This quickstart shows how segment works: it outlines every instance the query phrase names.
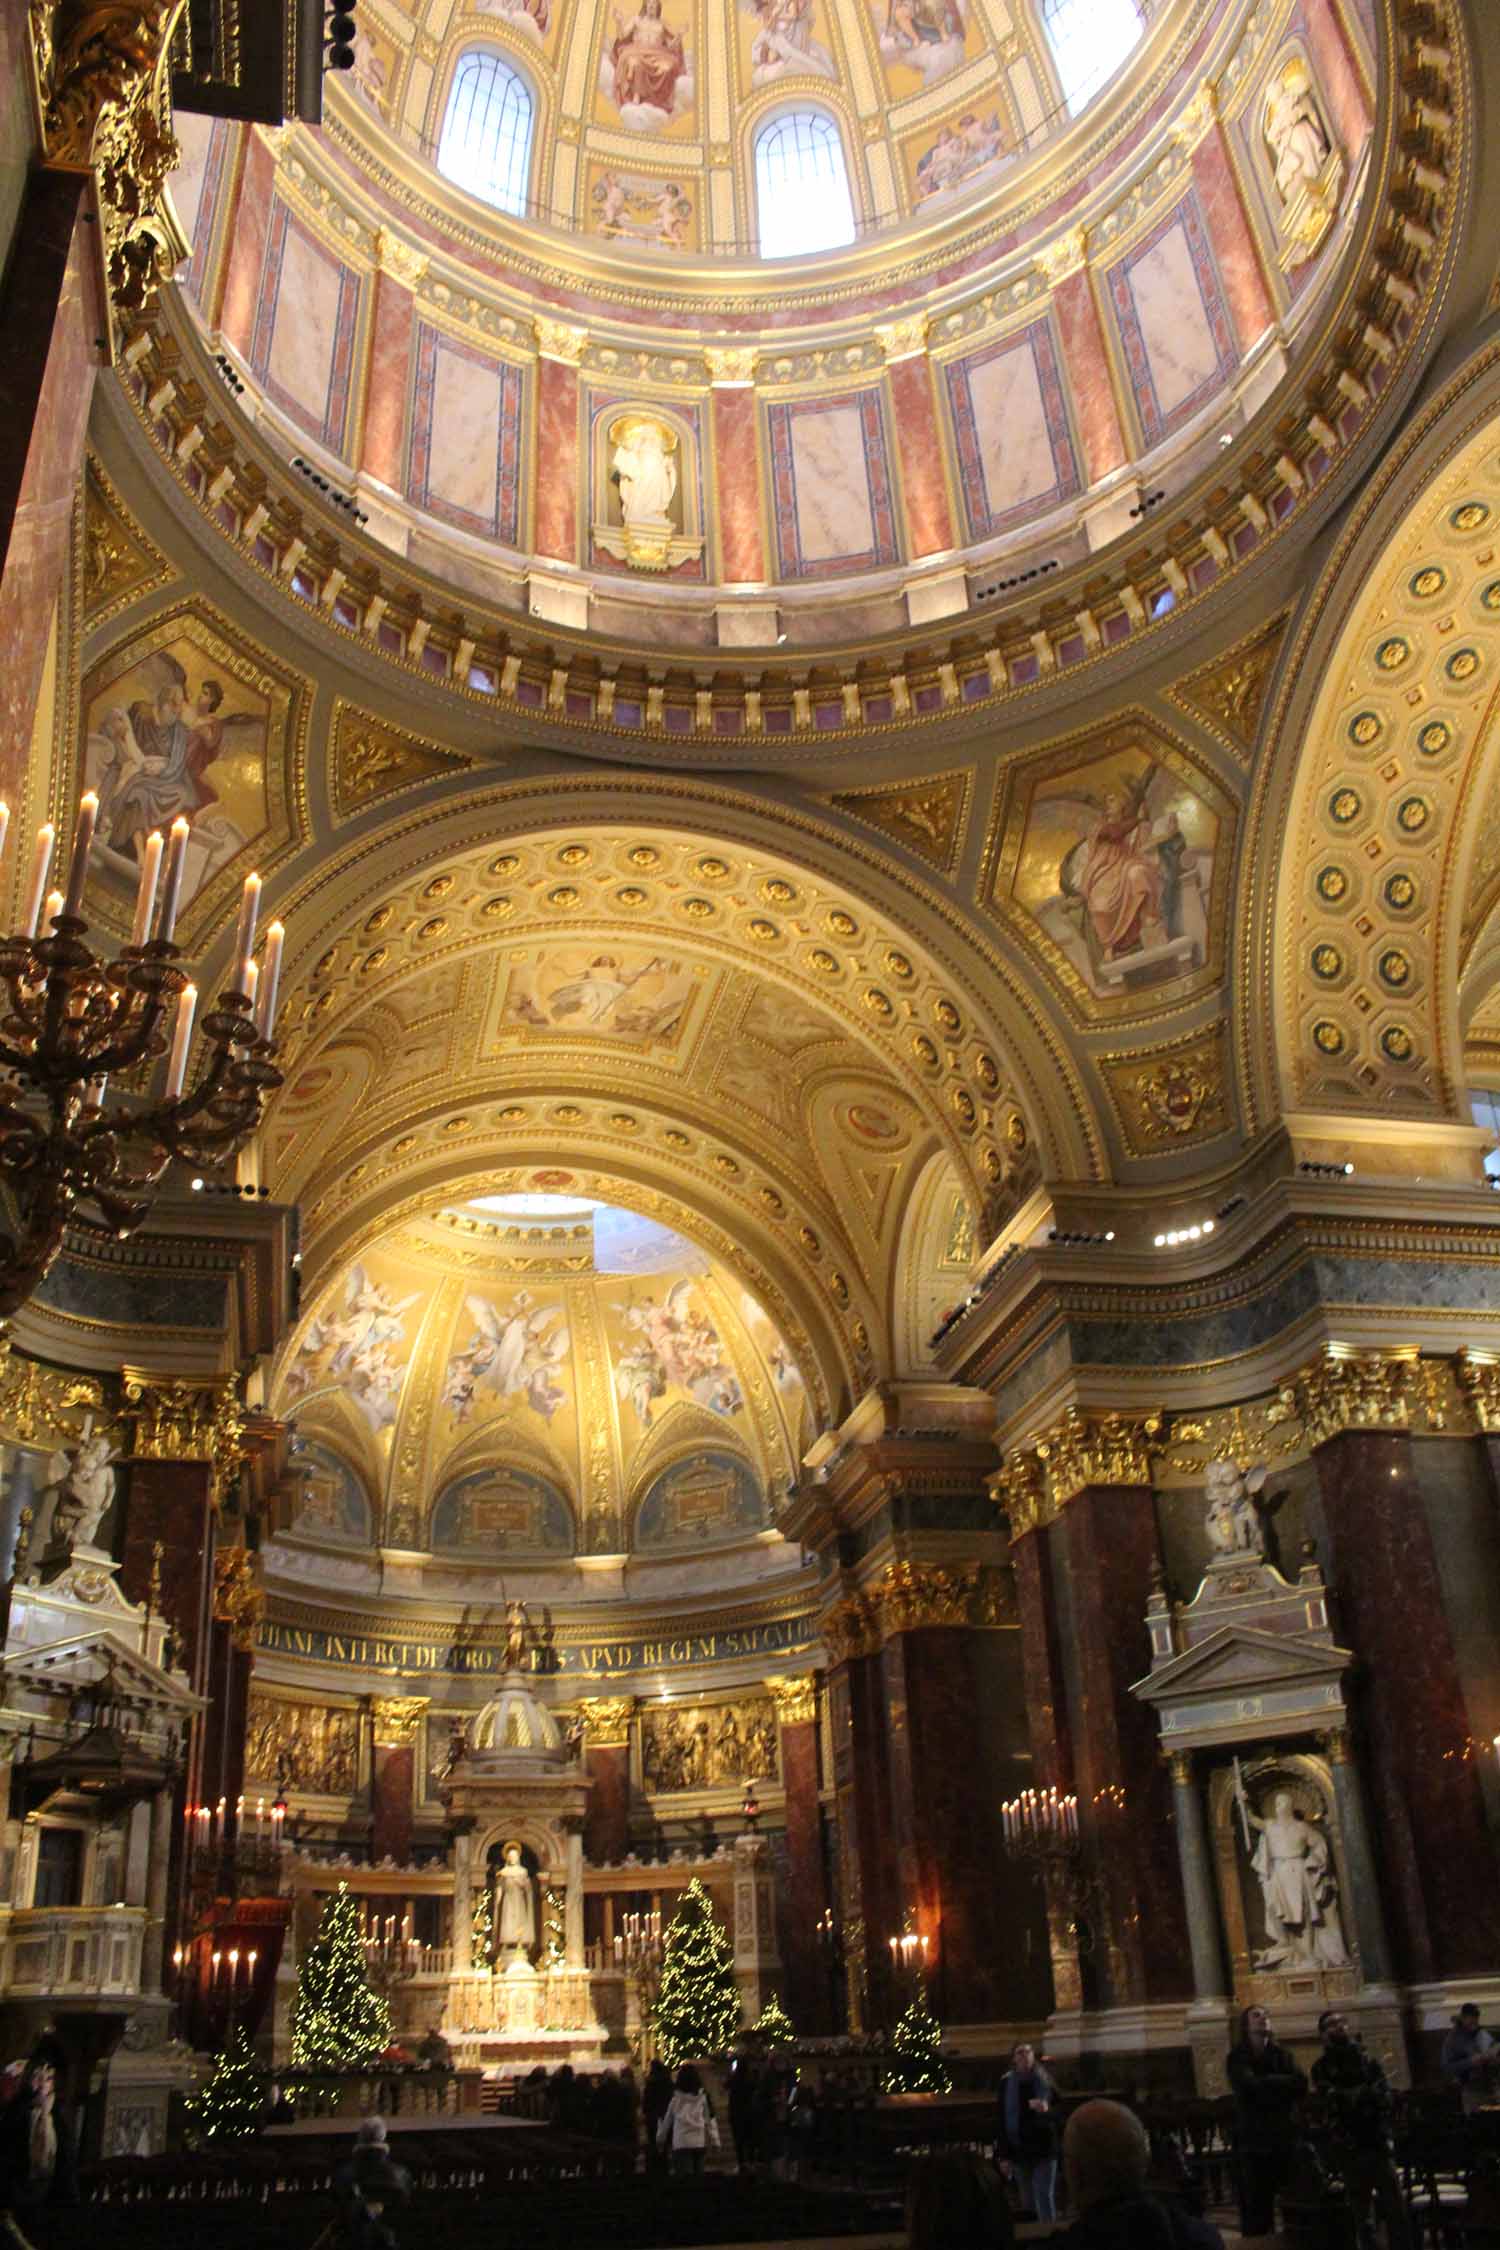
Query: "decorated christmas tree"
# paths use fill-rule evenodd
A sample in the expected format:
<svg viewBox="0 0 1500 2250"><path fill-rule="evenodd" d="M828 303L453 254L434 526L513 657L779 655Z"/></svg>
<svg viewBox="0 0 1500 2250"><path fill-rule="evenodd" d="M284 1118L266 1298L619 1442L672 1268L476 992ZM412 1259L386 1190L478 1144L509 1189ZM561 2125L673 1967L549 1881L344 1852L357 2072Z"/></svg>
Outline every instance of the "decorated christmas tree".
<svg viewBox="0 0 1500 2250"><path fill-rule="evenodd" d="M769 2048L793 2044L796 2037L795 2027L775 1994L771 1994L767 1999L756 2022L751 2028L751 2035Z"/></svg>
<svg viewBox="0 0 1500 2250"><path fill-rule="evenodd" d="M326 1904L317 1932L300 1965L293 2037L293 2061L298 2067L330 2069L359 2067L386 2047L392 2034L387 2001L369 1988L354 1901L342 1883Z"/></svg>
<svg viewBox="0 0 1500 2250"><path fill-rule="evenodd" d="M196 2143L220 2146L252 2137L259 2129L266 2105L266 2081L250 2050L242 2024L235 2024L218 2054L210 2078L185 2103L191 2136Z"/></svg>
<svg viewBox="0 0 1500 2250"><path fill-rule="evenodd" d="M920 1995L913 1999L892 2032L887 2064L882 2081L883 2091L894 2093L915 2092L948 2092L953 2082L942 2057L941 2028Z"/></svg>
<svg viewBox="0 0 1500 2250"><path fill-rule="evenodd" d="M671 2068L688 2059L712 2054L725 2048L739 2024L741 2007L729 1940L700 1881L695 1877L681 1895L665 1935L660 1982L652 2016L662 2058Z"/></svg>

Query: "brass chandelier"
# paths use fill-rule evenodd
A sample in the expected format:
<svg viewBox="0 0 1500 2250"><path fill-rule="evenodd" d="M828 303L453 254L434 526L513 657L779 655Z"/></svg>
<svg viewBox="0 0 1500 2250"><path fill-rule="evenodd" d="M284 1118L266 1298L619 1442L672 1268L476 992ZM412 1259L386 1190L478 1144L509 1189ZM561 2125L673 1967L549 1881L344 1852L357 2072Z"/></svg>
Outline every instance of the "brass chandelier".
<svg viewBox="0 0 1500 2250"><path fill-rule="evenodd" d="M159 831L146 838L130 940L114 959L103 959L90 948L80 906L99 809L95 791L80 799L65 890L47 890L56 838L51 822L38 830L20 934L0 940L0 1189L9 1208L12 1232L0 1234L0 1322L29 1298L55 1262L68 1221L81 1201L91 1205L120 1239L142 1225L167 1166L175 1158L200 1168L225 1164L258 1126L267 1094L281 1084L272 1036L282 960L283 925L271 923L261 963L254 956L261 877L245 878L228 984L199 1026L203 1055L196 1082L186 1088L199 997L173 942L190 829L185 816L173 821L165 850ZM105 1107L108 1081L155 1062L167 1049L168 1011L172 1012L170 1054L160 1096L127 1093ZM0 803L0 853L10 818Z"/></svg>

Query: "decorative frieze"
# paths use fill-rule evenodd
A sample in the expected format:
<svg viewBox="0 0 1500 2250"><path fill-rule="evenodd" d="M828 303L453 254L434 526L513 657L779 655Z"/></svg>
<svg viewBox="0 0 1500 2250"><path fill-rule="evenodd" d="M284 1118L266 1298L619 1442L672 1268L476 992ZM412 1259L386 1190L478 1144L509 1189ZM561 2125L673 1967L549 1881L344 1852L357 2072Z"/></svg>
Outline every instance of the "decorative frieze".
<svg viewBox="0 0 1500 2250"><path fill-rule="evenodd" d="M628 1745L631 1722L636 1700L633 1696L587 1697L578 1699L576 1709L582 1720L587 1747L623 1747Z"/></svg>

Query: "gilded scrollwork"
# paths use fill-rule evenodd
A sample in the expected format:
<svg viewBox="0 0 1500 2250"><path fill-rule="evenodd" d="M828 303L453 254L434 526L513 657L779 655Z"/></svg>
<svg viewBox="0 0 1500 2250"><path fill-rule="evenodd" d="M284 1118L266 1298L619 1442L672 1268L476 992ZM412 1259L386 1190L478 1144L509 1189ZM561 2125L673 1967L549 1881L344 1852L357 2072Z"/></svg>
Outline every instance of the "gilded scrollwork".
<svg viewBox="0 0 1500 2250"><path fill-rule="evenodd" d="M54 1449L77 1436L76 1412L84 1410L99 1414L103 1406L103 1388L97 1378L47 1366L15 1353L9 1339L0 1335L0 1435L14 1444Z"/></svg>
<svg viewBox="0 0 1500 2250"><path fill-rule="evenodd" d="M236 1648L247 1653L255 1648L259 1624L265 1612L265 1592L257 1576L254 1558L242 1544L220 1549L214 1558L213 1615L216 1621L228 1626Z"/></svg>
<svg viewBox="0 0 1500 2250"><path fill-rule="evenodd" d="M124 1372L124 1399L134 1425L130 1452L135 1458L208 1462L212 1469L211 1494L215 1506L220 1506L233 1489L248 1454L246 1439L248 1422L235 1379L202 1381L190 1378L158 1377L127 1368Z"/></svg>

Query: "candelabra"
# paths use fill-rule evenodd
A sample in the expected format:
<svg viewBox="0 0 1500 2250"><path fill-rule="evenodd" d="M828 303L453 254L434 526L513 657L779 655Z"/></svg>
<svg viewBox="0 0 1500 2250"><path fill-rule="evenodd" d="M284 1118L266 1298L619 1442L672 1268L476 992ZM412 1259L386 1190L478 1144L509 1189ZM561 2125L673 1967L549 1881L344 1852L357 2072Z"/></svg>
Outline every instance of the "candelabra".
<svg viewBox="0 0 1500 2250"><path fill-rule="evenodd" d="M387 1916L383 1923L377 1914L362 1941L366 1967L374 1985L386 1993L415 1976L424 1965L424 1948L414 1935L410 1911L398 1925L395 1915Z"/></svg>
<svg viewBox="0 0 1500 2250"><path fill-rule="evenodd" d="M615 1964L635 1988L637 2032L635 2053L638 2064L648 2060L647 2048L650 2041L656 2000L659 1992L665 1949L660 1911L632 1912L623 1916L622 1929L614 1936L613 1949Z"/></svg>
<svg viewBox="0 0 1500 2250"><path fill-rule="evenodd" d="M16 1311L50 1270L75 1207L86 1200L122 1239L142 1225L165 1168L174 1157L203 1168L225 1163L259 1123L266 1095L281 1083L272 1039L283 943L281 923L269 928L263 964L253 958L261 878L246 876L228 985L200 1025L208 1056L191 1091L185 1087L198 1000L173 941L190 827L185 817L173 822L165 854L159 831L146 838L130 940L114 960L93 953L80 909L98 811L92 790L80 800L66 889L46 893L56 835L50 822L39 829L20 934L0 940L0 1175L14 1218L14 1234L0 1234L0 1321ZM104 1105L108 1080L166 1053L165 1017L176 1003L163 1095ZM0 803L0 853L10 818Z"/></svg>
<svg viewBox="0 0 1500 2250"><path fill-rule="evenodd" d="M1080 1837L1078 1798L1055 1788L1029 1789L1002 1804L1002 1844L1008 1858L1035 1868L1051 1904L1061 1908L1071 1940L1081 1955L1093 1951L1093 1930L1101 1895L1098 1880L1084 1863ZM1094 1848L1098 1851L1106 1824L1124 1812L1125 1790L1117 1784L1107 1784L1090 1799Z"/></svg>
<svg viewBox="0 0 1500 2250"><path fill-rule="evenodd" d="M1002 1804L1003 1846L1009 1856L1043 1863L1069 1859L1077 1855L1079 1843L1078 1800L1074 1793L1063 1794L1053 1787L1040 1791L1029 1789Z"/></svg>
<svg viewBox="0 0 1500 2250"><path fill-rule="evenodd" d="M917 1930L912 1913L908 1909L899 1933L892 1935L888 1941L892 1960L893 1974L898 1989L904 1988L912 1997L919 1990L926 1973L929 1957L929 1937Z"/></svg>

